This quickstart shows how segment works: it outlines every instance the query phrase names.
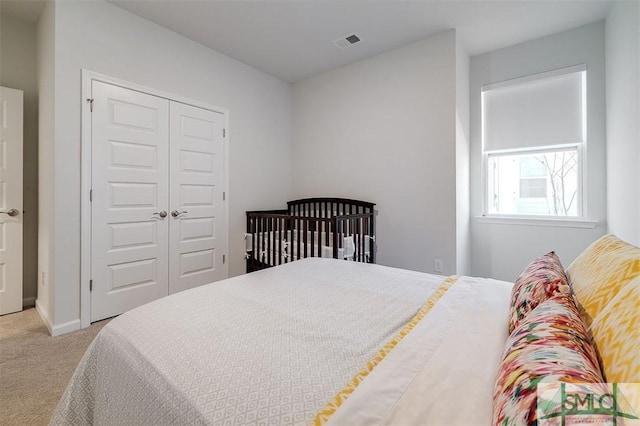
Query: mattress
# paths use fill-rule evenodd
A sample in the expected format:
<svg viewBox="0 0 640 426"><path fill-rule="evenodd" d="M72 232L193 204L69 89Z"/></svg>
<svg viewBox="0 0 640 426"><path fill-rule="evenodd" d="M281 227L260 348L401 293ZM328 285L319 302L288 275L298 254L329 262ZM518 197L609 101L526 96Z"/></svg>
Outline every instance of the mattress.
<svg viewBox="0 0 640 426"><path fill-rule="evenodd" d="M218 282L169 296L128 312L111 321L95 338L79 365L52 418L51 424L324 424L485 424L491 422L491 391L507 330L510 283L466 277L445 277L368 264L321 258L310 258Z"/></svg>

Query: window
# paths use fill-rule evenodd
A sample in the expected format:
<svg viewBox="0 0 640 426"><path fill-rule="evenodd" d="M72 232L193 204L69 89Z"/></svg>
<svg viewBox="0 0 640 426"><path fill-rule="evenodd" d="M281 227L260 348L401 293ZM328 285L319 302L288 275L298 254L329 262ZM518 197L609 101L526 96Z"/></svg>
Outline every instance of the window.
<svg viewBox="0 0 640 426"><path fill-rule="evenodd" d="M582 152L586 131L585 104L586 70L584 65L482 87L482 126L485 179L485 214L492 215L560 217L582 217Z"/></svg>
<svg viewBox="0 0 640 426"><path fill-rule="evenodd" d="M578 152L576 148L557 149L520 154L488 154L489 181L488 192L490 199L488 206L488 214L519 215L569 216L578 217Z"/></svg>

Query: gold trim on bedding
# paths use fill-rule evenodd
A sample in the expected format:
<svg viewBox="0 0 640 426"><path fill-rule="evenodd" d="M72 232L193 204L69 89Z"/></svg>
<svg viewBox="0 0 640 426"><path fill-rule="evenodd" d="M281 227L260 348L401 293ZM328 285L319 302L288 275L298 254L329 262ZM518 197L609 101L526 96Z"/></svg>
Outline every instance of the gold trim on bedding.
<svg viewBox="0 0 640 426"><path fill-rule="evenodd" d="M324 425L329 419L355 390L365 377L370 374L373 370L402 340L431 310L442 297L455 283L459 277L454 275L447 277L425 303L414 317L387 343L380 350L351 380L345 387L336 394L334 398L330 401L318 412L313 420L310 424L315 425Z"/></svg>

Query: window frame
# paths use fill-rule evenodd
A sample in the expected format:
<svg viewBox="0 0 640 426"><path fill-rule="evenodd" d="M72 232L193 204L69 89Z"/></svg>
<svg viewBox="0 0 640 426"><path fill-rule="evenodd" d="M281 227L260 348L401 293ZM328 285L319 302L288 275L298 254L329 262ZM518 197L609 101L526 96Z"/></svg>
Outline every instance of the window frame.
<svg viewBox="0 0 640 426"><path fill-rule="evenodd" d="M487 151L482 151L482 159L483 177L482 181L483 191L483 216L491 218L512 219L516 219L520 218L524 219L557 220L582 220L586 219L585 212L585 176L583 172L585 159L584 156L584 142L577 142L577 143L530 148L524 148L503 150ZM527 155L565 151L575 150L577 154L577 198L576 202L577 212L576 216L545 215L521 214L510 214L490 213L490 202L489 197L491 192L489 186L489 165L490 157L502 157L520 155Z"/></svg>
<svg viewBox="0 0 640 426"><path fill-rule="evenodd" d="M587 160L586 148L588 140L587 127L587 69L585 64L572 66L485 85L481 86L480 107L481 165L481 184L482 212L481 221L488 223L500 223L521 222L525 224L548 224L552 226L565 223L569 226L586 227L593 227L598 222L587 220L587 206L586 202L587 186L586 168ZM582 113L582 140L574 143L496 150L485 150L485 92L491 90L554 77L575 72L584 72L582 87L583 92ZM541 215L509 214L490 213L489 188L489 156L498 156L534 154L538 152L554 152L569 149L577 149L578 174L577 179L577 216Z"/></svg>

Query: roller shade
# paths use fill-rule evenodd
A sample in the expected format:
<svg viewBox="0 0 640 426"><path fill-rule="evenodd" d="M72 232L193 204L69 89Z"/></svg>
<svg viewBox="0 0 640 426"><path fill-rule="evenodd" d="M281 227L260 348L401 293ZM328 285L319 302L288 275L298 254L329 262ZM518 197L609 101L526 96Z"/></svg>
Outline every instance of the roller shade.
<svg viewBox="0 0 640 426"><path fill-rule="evenodd" d="M482 87L483 141L485 151L493 151L580 143L584 141L585 88L586 71L584 66L577 66L569 69L559 70L530 77Z"/></svg>

